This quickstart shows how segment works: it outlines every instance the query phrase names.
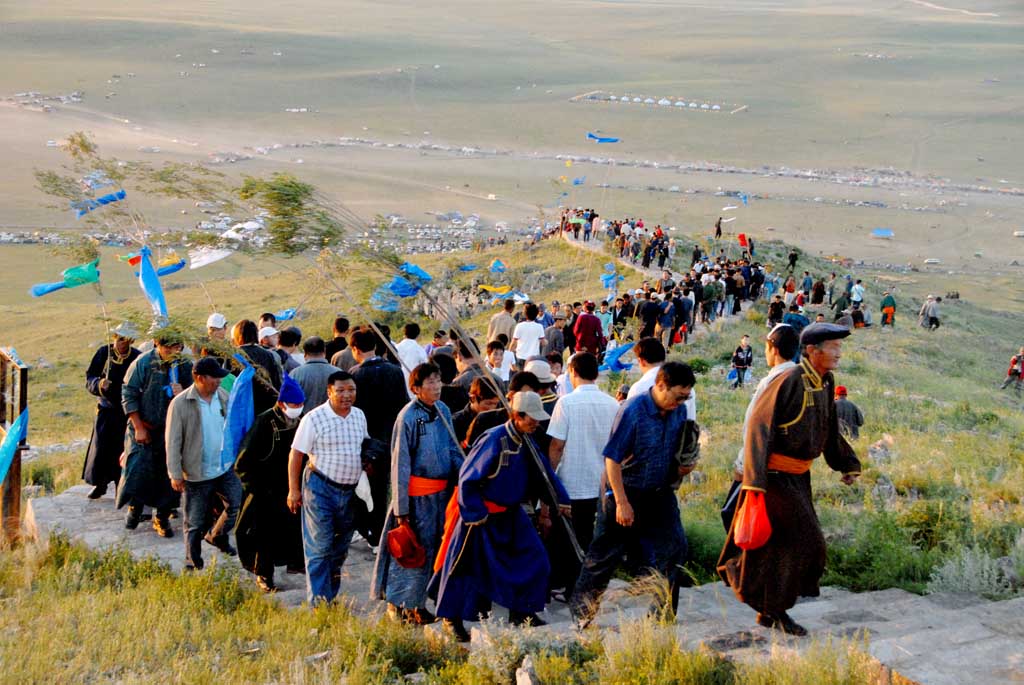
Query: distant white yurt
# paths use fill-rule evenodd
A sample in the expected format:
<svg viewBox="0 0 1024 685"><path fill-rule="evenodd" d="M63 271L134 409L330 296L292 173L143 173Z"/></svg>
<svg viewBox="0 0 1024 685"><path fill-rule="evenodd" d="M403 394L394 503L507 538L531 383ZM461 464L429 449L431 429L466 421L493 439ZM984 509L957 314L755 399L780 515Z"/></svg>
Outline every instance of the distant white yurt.
<svg viewBox="0 0 1024 685"><path fill-rule="evenodd" d="M673 103L670 100L663 98L659 100L657 104L661 106L669 106Z"/></svg>
<svg viewBox="0 0 1024 685"><path fill-rule="evenodd" d="M692 102L689 104L689 108L693 108L694 109L698 108L698 104L696 102Z"/></svg>
<svg viewBox="0 0 1024 685"><path fill-rule="evenodd" d="M674 103L676 107L686 107L686 102L682 101L678 101Z"/></svg>
<svg viewBox="0 0 1024 685"><path fill-rule="evenodd" d="M710 105L706 103L703 103L700 108L704 110L708 110L710 109Z"/></svg>
<svg viewBox="0 0 1024 685"><path fill-rule="evenodd" d="M714 105L710 108L714 111L719 111L721 110L721 106L719 105Z"/></svg>
<svg viewBox="0 0 1024 685"><path fill-rule="evenodd" d="M647 98L643 101L644 103L645 104L655 104L655 100L652 98Z"/></svg>
<svg viewBox="0 0 1024 685"><path fill-rule="evenodd" d="M632 101L635 103L641 103L642 101L642 99L638 97L634 97Z"/></svg>

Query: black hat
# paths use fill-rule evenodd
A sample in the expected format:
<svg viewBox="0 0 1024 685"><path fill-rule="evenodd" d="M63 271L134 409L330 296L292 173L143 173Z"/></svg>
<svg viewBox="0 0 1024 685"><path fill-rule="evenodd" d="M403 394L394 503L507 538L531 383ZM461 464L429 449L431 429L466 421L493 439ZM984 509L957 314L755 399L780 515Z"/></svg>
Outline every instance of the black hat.
<svg viewBox="0 0 1024 685"><path fill-rule="evenodd" d="M220 363L213 357L204 357L197 362L193 368L193 374L200 375L216 378L223 378L228 375L228 371L222 367Z"/></svg>
<svg viewBox="0 0 1024 685"><path fill-rule="evenodd" d="M801 347L820 343L828 340L841 339L849 336L851 332L848 327L843 326L832 323L818 322L806 326L801 333L800 342Z"/></svg>

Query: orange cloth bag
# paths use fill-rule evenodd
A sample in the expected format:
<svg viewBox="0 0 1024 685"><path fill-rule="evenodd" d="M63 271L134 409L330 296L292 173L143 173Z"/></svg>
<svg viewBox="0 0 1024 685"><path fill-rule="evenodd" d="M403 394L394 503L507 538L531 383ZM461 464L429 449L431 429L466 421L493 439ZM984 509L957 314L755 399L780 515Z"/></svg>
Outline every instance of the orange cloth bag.
<svg viewBox="0 0 1024 685"><path fill-rule="evenodd" d="M757 549L764 545L770 537L772 532L764 497L764 493L752 490L748 490L745 494L744 501L736 515L736 520L734 526L734 543L743 550L752 550Z"/></svg>

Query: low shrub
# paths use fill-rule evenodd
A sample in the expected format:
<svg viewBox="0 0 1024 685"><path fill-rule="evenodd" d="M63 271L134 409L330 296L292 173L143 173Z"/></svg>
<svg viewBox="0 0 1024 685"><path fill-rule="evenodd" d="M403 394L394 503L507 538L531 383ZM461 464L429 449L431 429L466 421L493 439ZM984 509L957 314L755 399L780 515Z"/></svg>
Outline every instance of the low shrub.
<svg viewBox="0 0 1024 685"><path fill-rule="evenodd" d="M928 499L920 499L913 502L905 509L897 514L897 521L900 526L910 532L912 542L926 550L931 550L941 546L947 550L971 538L972 524L970 512L966 506L960 503L946 500Z"/></svg>
<svg viewBox="0 0 1024 685"><path fill-rule="evenodd" d="M701 357L694 357L686 361L696 375L703 375L708 373L712 367L712 363L706 359Z"/></svg>
<svg viewBox="0 0 1024 685"><path fill-rule="evenodd" d="M822 580L822 585L837 585L856 591L872 591L895 587L918 593L923 592L934 568L943 558L940 549L924 550L914 543L911 532L900 525L895 514L888 512L869 513L865 511L850 520L850 529L829 541L826 572Z"/></svg>

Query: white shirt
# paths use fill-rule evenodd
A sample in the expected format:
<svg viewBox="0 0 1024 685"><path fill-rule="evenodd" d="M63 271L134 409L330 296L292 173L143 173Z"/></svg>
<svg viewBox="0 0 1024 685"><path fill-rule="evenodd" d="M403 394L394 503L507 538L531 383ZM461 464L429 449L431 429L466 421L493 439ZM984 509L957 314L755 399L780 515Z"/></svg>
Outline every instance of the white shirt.
<svg viewBox="0 0 1024 685"><path fill-rule="evenodd" d="M540 354L540 342L544 336L544 330L543 326L535 321L522 321L516 325L513 334L513 339L518 341L515 353L517 358L524 361Z"/></svg>
<svg viewBox="0 0 1024 685"><path fill-rule="evenodd" d="M400 342L395 346L405 378L407 390L411 399L415 397L411 390L408 387L408 381L411 370L421 364L429 361L425 350L414 340L407 338Z"/></svg>
<svg viewBox="0 0 1024 685"><path fill-rule="evenodd" d="M863 300L865 292L864 286L860 284L855 284L851 290L851 300L854 302L859 302Z"/></svg>
<svg viewBox="0 0 1024 685"><path fill-rule="evenodd" d="M558 400L552 412L552 416L547 433L551 437L565 442L564 451L556 472L571 499L592 499L600 496L600 484L604 466L603 451L608 441L619 406L615 399L606 394L595 384L584 384Z"/></svg>
<svg viewBox="0 0 1024 685"><path fill-rule="evenodd" d="M655 384L657 375L660 365L648 370L631 386L626 399L631 399L649 391ZM695 390L691 389L691 393L689 398L684 404L687 414L687 420L697 421L697 411Z"/></svg>
<svg viewBox="0 0 1024 685"><path fill-rule="evenodd" d="M784 372L795 367L795 363L791 361L785 361L771 368L769 372L757 385L745 413L741 435L745 436L748 423L755 403L763 393L771 381ZM741 472L744 470L744 449L741 445L736 461L734 463L734 468Z"/></svg>
<svg viewBox="0 0 1024 685"><path fill-rule="evenodd" d="M313 409L302 418L293 439L292 448L309 456L310 464L319 472L336 483L353 485L357 483L362 472L361 451L363 440L369 437L365 415L359 408L352 407L347 417L340 417L327 402Z"/></svg>

